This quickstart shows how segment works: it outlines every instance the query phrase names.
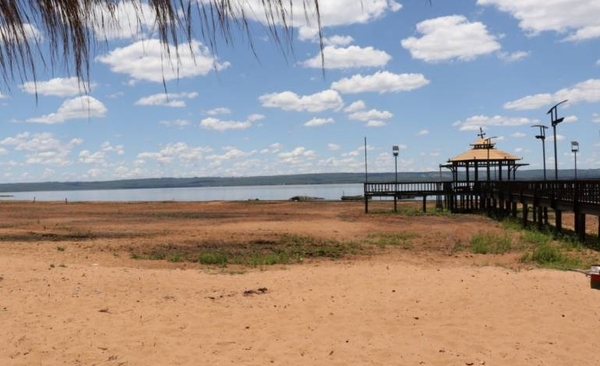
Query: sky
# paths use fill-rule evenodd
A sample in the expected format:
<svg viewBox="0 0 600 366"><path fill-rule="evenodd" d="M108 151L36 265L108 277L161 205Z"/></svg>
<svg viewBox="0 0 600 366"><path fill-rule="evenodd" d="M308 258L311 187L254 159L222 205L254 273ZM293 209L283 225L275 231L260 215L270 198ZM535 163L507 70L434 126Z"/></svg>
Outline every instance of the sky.
<svg viewBox="0 0 600 366"><path fill-rule="evenodd" d="M548 109L561 101L557 114L565 120L556 127L558 169L573 169L575 161L570 141L579 141L578 169L600 169L600 2L596 0L462 0L458 1L320 0L324 65L315 20L303 15L302 0L292 0L296 3L291 44L278 45L270 35L257 0L247 1L252 41L242 32L233 34L232 42L218 40L216 48L207 47L197 25L191 44L168 45L180 58L169 60L156 36L150 14L135 28L130 28L132 5L122 4L117 9L121 26L110 32L96 28L97 36L108 40L94 47L87 93L65 67L38 65L37 82L22 80L0 85L0 160L1 182L84 181L166 177L223 177L365 171L365 138L369 172L394 172L393 145L401 147L396 166L399 172L437 171L448 159L470 148L481 128L498 148L521 157L526 169L543 169L542 144L533 125L546 124L546 164L550 175L554 168L554 141ZM30 31L43 47L48 43L42 30L32 26Z"/></svg>

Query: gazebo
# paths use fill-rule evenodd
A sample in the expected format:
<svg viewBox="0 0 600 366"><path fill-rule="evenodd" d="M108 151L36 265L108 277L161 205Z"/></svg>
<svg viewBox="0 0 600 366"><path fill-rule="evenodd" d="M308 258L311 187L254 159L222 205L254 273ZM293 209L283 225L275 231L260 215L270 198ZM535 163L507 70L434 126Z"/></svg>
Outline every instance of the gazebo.
<svg viewBox="0 0 600 366"><path fill-rule="evenodd" d="M483 169L485 173L485 178L487 181L491 180L491 176L490 171L493 170L495 176L493 180L504 180L504 169L506 176L506 180L515 180L516 171L519 167L529 165L525 163L518 163L522 158L504 151L497 149L492 141L493 137L485 138L485 133L480 129L477 140L471 144L471 149L449 159L446 164L440 164L440 168L446 168L452 171L453 181L458 181L459 175L459 170L465 169L465 179L468 183L472 181L476 182L480 181L480 170Z"/></svg>

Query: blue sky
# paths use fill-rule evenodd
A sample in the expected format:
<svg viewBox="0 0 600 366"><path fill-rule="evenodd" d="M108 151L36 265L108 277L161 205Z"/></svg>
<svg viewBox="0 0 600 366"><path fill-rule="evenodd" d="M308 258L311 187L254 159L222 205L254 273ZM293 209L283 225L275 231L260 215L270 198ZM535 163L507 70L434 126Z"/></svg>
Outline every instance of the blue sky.
<svg viewBox="0 0 600 366"><path fill-rule="evenodd" d="M354 0L321 0L326 69L322 70L314 22L306 23L301 4L295 9L293 52L285 53L268 36L260 11L250 12L255 54L243 34L235 34L232 46L220 41L216 50L208 49L199 33L192 43L193 58L187 44L179 46L179 61L167 61L152 29L151 15L139 30L128 27L128 5L118 8L122 25L116 32L97 34L110 40L97 46L91 63L90 90L86 95L63 67L45 68L39 64L37 85L19 80L0 88L0 162L3 182L86 181L158 177L239 176L364 171L364 137L368 142L369 172L394 171L393 145L399 145L398 171L437 171L439 164L469 148L481 127L500 149L521 156L534 170L542 168L542 146L531 124L550 124L549 107L567 98L557 113L566 120L557 127L558 169L573 169L572 139L579 141L578 168L600 168L600 3L596 0L495 0L425 1ZM549 172L554 166L552 129L547 130L546 155ZM44 46L46 40L41 30L31 29Z"/></svg>

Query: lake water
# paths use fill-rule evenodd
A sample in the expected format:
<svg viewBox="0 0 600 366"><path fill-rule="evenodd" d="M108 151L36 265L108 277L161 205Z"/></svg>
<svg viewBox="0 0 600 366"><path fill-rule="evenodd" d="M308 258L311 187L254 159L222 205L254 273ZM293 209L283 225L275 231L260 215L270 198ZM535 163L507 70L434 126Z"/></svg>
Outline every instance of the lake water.
<svg viewBox="0 0 600 366"><path fill-rule="evenodd" d="M340 200L342 195L363 195L363 184L358 184L325 184L303 185L253 186L225 187L164 188L156 189L136 189L102 190L49 191L2 193L1 200L40 201L62 201L66 199L70 202L84 201L111 202L144 201L209 201L222 200L226 201L261 200L287 200L294 196L303 196L320 197L326 200Z"/></svg>

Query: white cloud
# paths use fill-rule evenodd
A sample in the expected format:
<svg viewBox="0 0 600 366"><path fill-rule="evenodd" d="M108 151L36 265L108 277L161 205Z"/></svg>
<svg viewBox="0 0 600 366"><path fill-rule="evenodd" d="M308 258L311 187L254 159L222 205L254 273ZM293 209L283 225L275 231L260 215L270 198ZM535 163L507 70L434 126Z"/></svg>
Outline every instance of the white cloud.
<svg viewBox="0 0 600 366"><path fill-rule="evenodd" d="M288 91L277 93L266 94L259 97L259 101L261 102L263 107L278 108L289 111L322 112L329 109L338 110L342 108L344 104L342 99L337 91L333 90L326 90L321 92L310 95L300 96L290 91Z"/></svg>
<svg viewBox="0 0 600 366"><path fill-rule="evenodd" d="M427 135L431 132L430 131L426 129L421 129L423 130L418 131L417 136L422 136Z"/></svg>
<svg viewBox="0 0 600 366"><path fill-rule="evenodd" d="M525 51L517 51L512 53L500 52L498 53L498 57L502 60L506 62L514 62L522 60L530 55L530 53Z"/></svg>
<svg viewBox="0 0 600 366"><path fill-rule="evenodd" d="M561 89L552 94L545 93L527 96L517 100L505 103L503 108L507 109L526 110L536 109L554 104L564 100L568 100L569 104L586 103L595 103L600 102L600 79L588 79L588 80L578 83L571 87Z"/></svg>
<svg viewBox="0 0 600 366"><path fill-rule="evenodd" d="M336 151L341 149L340 145L332 143L328 143L327 145L327 149L330 151Z"/></svg>
<svg viewBox="0 0 600 366"><path fill-rule="evenodd" d="M17 38L23 38L27 39L31 45L38 44L43 40L42 34L35 25L28 23L23 24L24 37L21 34L17 35ZM6 25L2 24L0 27L0 34L4 35L8 35L14 33L6 29ZM9 42L14 41L3 36L0 39L0 45L5 43L4 40Z"/></svg>
<svg viewBox="0 0 600 366"><path fill-rule="evenodd" d="M225 152L222 154L215 154L207 156L205 159L211 162L211 167L216 167L221 165L225 161L229 161L234 160L239 161L252 155L256 152L253 151L245 152L234 147L224 147Z"/></svg>
<svg viewBox="0 0 600 366"><path fill-rule="evenodd" d="M190 123L188 120L182 119L178 119L174 120L170 120L172 121L164 120L159 122L159 124L169 127L184 127L190 125Z"/></svg>
<svg viewBox="0 0 600 366"><path fill-rule="evenodd" d="M526 133L517 132L510 135L510 136L514 138L522 138L528 135L524 134Z"/></svg>
<svg viewBox="0 0 600 366"><path fill-rule="evenodd" d="M204 156L204 154L212 151L211 147L191 147L181 141L177 143L170 143L157 152L143 152L137 155L138 159L151 159L156 161L161 164L166 164L171 163L176 159L186 164L190 164L201 160Z"/></svg>
<svg viewBox="0 0 600 366"><path fill-rule="evenodd" d="M112 10L108 8L104 2L97 2L92 10L90 26L95 34L96 38L109 40L116 39L125 39L134 38L140 35L140 32L154 28L156 21L155 13L147 3L139 2L135 3L122 1L117 3Z"/></svg>
<svg viewBox="0 0 600 366"><path fill-rule="evenodd" d="M531 119L523 117L518 117L492 116L479 115L470 117L463 121L458 121L452 124L455 126L459 126L459 130L464 131L478 131L480 127L493 126L501 127L512 126L531 125L539 122L537 119Z"/></svg>
<svg viewBox="0 0 600 366"><path fill-rule="evenodd" d="M309 127L314 127L321 126L326 124L330 124L334 123L334 119L332 118L313 118L305 123L304 122L304 126Z"/></svg>
<svg viewBox="0 0 600 366"><path fill-rule="evenodd" d="M232 129L236 130L249 128L252 126L252 122L249 118L244 121L239 121L221 120L217 118L211 117L207 117L209 118L202 119L200 123L201 128L209 130L224 131Z"/></svg>
<svg viewBox="0 0 600 366"><path fill-rule="evenodd" d="M469 22L463 15L452 15L423 21L417 24L417 32L423 35L420 38L410 37L401 41L401 45L410 52L413 58L423 60L427 62L432 62L457 59L463 61L469 61L479 56L488 54L498 50L501 48L495 37L489 34L484 24L479 22Z"/></svg>
<svg viewBox="0 0 600 366"><path fill-rule="evenodd" d="M105 153L101 151L98 151L94 153L92 153L88 150L82 150L79 154L79 162L87 164L101 164L105 163Z"/></svg>
<svg viewBox="0 0 600 366"><path fill-rule="evenodd" d="M113 72L127 74L134 81L148 81L160 83L177 79L197 77L205 75L214 70L222 70L231 65L227 62L219 63L216 57L212 55L208 49L199 42L193 41L189 44L183 44L176 47L172 45L163 46L158 39L152 39L145 41L138 41L128 46L114 49L105 55L97 57L98 61L109 65ZM169 47L168 53L164 48Z"/></svg>
<svg viewBox="0 0 600 366"><path fill-rule="evenodd" d="M72 162L68 157L73 148L83 143L83 140L76 138L66 141L61 141L55 137L51 132L30 134L29 132L24 132L0 141L0 145L13 147L17 151L22 151L26 152L25 164L35 164L61 166L66 166L71 164Z"/></svg>
<svg viewBox="0 0 600 366"><path fill-rule="evenodd" d="M229 114L231 113L231 110L229 108L223 107L219 107L207 111L206 114L210 115Z"/></svg>
<svg viewBox="0 0 600 366"><path fill-rule="evenodd" d="M107 110L103 103L92 97L88 96L82 96L71 99L69 99L62 103L57 112L38 117L31 118L26 120L28 122L34 123L55 124L64 122L71 119L88 119L96 117L104 117Z"/></svg>
<svg viewBox="0 0 600 366"><path fill-rule="evenodd" d="M316 158L317 154L312 150L308 150L304 147L298 147L291 151L279 153L278 156L282 161L288 164L299 164L304 162L304 159L312 159Z"/></svg>
<svg viewBox="0 0 600 366"><path fill-rule="evenodd" d="M341 46L346 46L352 43L355 40L350 36L345 36L335 35L333 36L324 38L324 42L326 45Z"/></svg>
<svg viewBox="0 0 600 366"><path fill-rule="evenodd" d="M123 155L124 153L124 149L123 145L119 145L113 146L110 142L106 141L101 144L101 151L106 152L112 152L118 155Z"/></svg>
<svg viewBox="0 0 600 366"><path fill-rule="evenodd" d="M563 122L566 123L574 123L578 121L578 117L576 116L566 116Z"/></svg>
<svg viewBox="0 0 600 366"><path fill-rule="evenodd" d="M319 3L319 9L321 26L325 28L329 27L356 24L365 24L382 17L387 12L394 12L399 10L403 7L395 1L391 0L366 0L358 1L336 0L328 0ZM288 19L290 26L299 28L299 36L300 40L311 40L316 41L318 36L317 22L313 7L307 7L309 13L306 17L304 13L305 0L292 0L290 1L282 1L284 10L288 15L293 12L294 16ZM265 14L264 7L261 0L249 0L241 2L234 2L235 14L241 15L243 11L247 17L251 19L257 20L264 24L268 23L269 16ZM288 7L291 3L293 8Z"/></svg>
<svg viewBox="0 0 600 366"><path fill-rule="evenodd" d="M47 81L26 82L20 85L21 90L27 93L48 96L70 97L82 94L96 87L95 82L85 86L84 82L79 80L75 77L71 77L69 78L54 78Z"/></svg>
<svg viewBox="0 0 600 366"><path fill-rule="evenodd" d="M344 112L349 113L350 113L362 110L366 108L364 101L360 100L354 102L344 109Z"/></svg>
<svg viewBox="0 0 600 366"><path fill-rule="evenodd" d="M162 93L156 94L141 98L135 102L135 105L154 106L183 107L187 106L183 99L192 99L198 96L198 93L194 92L188 93Z"/></svg>
<svg viewBox="0 0 600 366"><path fill-rule="evenodd" d="M325 61L323 66L321 59L321 53L310 59L301 63L304 67L320 68L324 66L327 69L346 69L364 67L383 67L391 60L391 56L384 51L377 50L372 47L368 47L362 48L358 46L351 46L344 48L333 46L327 46L322 50Z"/></svg>
<svg viewBox="0 0 600 366"><path fill-rule="evenodd" d="M382 127L386 126L386 123L383 121L375 120L371 120L367 122L366 126L369 127Z"/></svg>
<svg viewBox="0 0 600 366"><path fill-rule="evenodd" d="M430 83L422 74L396 74L386 71L381 71L372 75L362 76L360 73L349 78L344 78L332 83L331 88L346 94L368 92L376 92L380 93L408 91L415 90Z"/></svg>
<svg viewBox="0 0 600 366"><path fill-rule="evenodd" d="M488 5L497 7L501 11L511 14L514 18L518 19L520 28L532 36L547 31L554 31L563 34L567 33L565 40L570 41L578 41L600 37L600 3L596 0L556 0L552 1L536 0L523 1L503 0L477 0L478 5Z"/></svg>
<svg viewBox="0 0 600 366"><path fill-rule="evenodd" d="M360 111L352 113L348 117L353 120L367 121L377 119L375 120L389 119L393 117L392 113L388 111L381 111L374 109L367 111Z"/></svg>
<svg viewBox="0 0 600 366"><path fill-rule="evenodd" d="M600 123L600 114L598 113L593 113L592 118L592 122L596 123Z"/></svg>

